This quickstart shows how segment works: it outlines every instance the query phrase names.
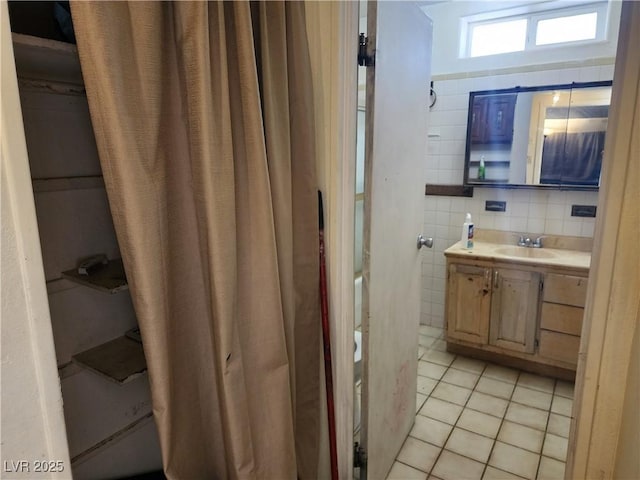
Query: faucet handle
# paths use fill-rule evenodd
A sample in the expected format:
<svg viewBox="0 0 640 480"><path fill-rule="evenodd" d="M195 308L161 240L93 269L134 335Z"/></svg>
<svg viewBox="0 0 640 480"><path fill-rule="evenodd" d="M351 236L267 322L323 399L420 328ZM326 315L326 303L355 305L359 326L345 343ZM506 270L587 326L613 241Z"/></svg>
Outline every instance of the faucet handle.
<svg viewBox="0 0 640 480"><path fill-rule="evenodd" d="M536 248L542 248L543 246L543 238L546 238L546 236L540 236L536 238L533 243L532 246Z"/></svg>

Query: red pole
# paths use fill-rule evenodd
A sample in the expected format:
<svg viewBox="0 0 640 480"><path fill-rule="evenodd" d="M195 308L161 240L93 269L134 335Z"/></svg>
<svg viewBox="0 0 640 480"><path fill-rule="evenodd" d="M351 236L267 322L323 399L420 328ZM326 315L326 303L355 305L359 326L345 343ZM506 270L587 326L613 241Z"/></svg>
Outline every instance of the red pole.
<svg viewBox="0 0 640 480"><path fill-rule="evenodd" d="M324 363L329 434L330 448L331 476L332 480L338 480L335 416L333 390L332 364L328 307L325 251L324 238L324 221L322 193L318 190L319 210L319 246L320 268L320 287L322 324L324 355Z"/></svg>

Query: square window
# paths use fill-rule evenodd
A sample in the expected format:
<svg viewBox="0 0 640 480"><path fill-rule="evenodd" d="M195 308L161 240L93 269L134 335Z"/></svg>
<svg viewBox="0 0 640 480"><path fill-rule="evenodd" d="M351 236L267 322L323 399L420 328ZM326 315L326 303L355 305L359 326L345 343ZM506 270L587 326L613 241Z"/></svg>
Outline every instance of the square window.
<svg viewBox="0 0 640 480"><path fill-rule="evenodd" d="M472 28L470 57L474 57L519 51L525 50L527 27L528 19L518 19L491 23L474 25Z"/></svg>
<svg viewBox="0 0 640 480"><path fill-rule="evenodd" d="M590 13L546 19L538 21L536 31L536 45L545 45L595 39L597 30L597 12L590 12Z"/></svg>

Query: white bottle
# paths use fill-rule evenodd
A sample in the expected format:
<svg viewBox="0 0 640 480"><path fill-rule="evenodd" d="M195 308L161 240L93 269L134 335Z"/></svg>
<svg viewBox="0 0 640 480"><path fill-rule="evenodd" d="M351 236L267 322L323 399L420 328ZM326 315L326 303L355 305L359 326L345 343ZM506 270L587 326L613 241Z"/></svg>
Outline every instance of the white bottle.
<svg viewBox="0 0 640 480"><path fill-rule="evenodd" d="M471 214L467 212L465 219L462 230L461 243L463 248L470 250L473 248L474 225L472 221Z"/></svg>

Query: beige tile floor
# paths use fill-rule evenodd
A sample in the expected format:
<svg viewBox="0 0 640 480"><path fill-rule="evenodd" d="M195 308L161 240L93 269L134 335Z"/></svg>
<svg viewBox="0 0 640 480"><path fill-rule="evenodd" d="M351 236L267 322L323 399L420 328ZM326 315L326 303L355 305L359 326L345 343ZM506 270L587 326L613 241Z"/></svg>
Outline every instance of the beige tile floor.
<svg viewBox="0 0 640 480"><path fill-rule="evenodd" d="M534 479L549 480L563 478L564 473L573 396L573 384L451 354L446 351L442 329L421 325L418 376L417 412L414 425L389 473L388 479L427 479L454 480L489 479Z"/></svg>

